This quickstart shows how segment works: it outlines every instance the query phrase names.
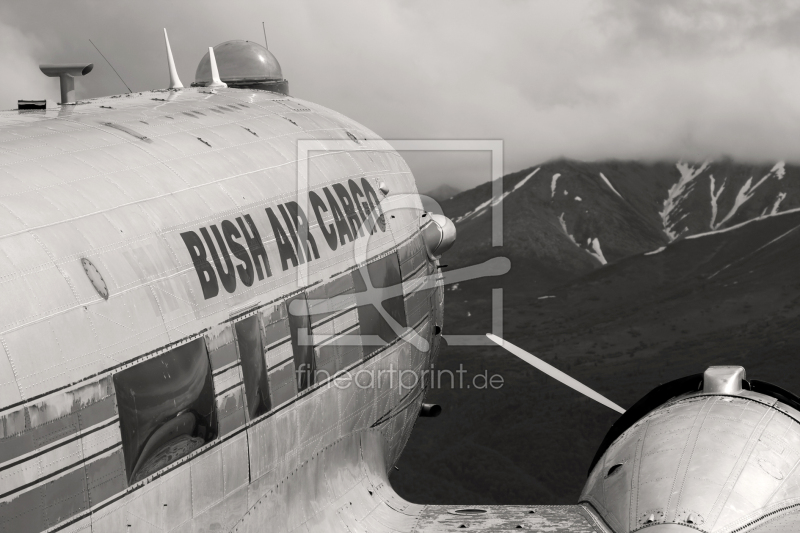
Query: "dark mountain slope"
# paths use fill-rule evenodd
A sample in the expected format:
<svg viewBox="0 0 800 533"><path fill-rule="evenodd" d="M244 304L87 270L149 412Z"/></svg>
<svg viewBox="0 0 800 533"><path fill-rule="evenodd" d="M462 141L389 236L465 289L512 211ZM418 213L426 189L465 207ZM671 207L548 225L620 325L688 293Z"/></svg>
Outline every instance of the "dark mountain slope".
<svg viewBox="0 0 800 533"><path fill-rule="evenodd" d="M588 171L578 163L573 167L543 168L504 200L506 247L493 250L481 216L458 223L459 241L444 260L452 266L472 263L491 254L512 256L512 272L501 280L477 280L446 292L446 335L491 331L491 287L504 286L504 337L570 374L625 407L661 382L704 370L710 364L742 364L753 378L771 381L790 390L800 391L800 320L800 280L796 266L800 260L800 212L788 212L706 235L711 217L711 204L703 201L703 187L710 193L710 177L697 174L706 183L673 195L688 231L661 251L668 239L658 213L680 173L663 178L670 166L644 165L634 170L595 166ZM485 371L501 374L506 382L498 391L444 386L432 391L428 400L444 405L444 413L438 419L420 419L391 483L411 501L439 503L574 503L584 481L590 460L616 414L540 374L500 349L489 346L465 347L450 347L441 358L438 367L456 372L463 364L466 380ZM770 175L721 227L761 215L774 199L773 194L787 193L780 210L796 205L796 170L787 166L783 180ZM571 234L583 231L599 240L609 259L637 248L641 251L603 265L561 233L558 217L563 212ZM751 174L761 179L770 166L728 173L728 184L736 183L731 198L718 197L718 212L728 214ZM463 192L444 206L451 213L467 213L480 203L479 190ZM599 197L590 209L571 209L564 198ZM508 177L504 190L509 191L531 173L534 168ZM605 182L594 183L601 170L628 205L626 209ZM642 192L635 192L643 168L653 173ZM562 171L552 196L552 170ZM477 246L472 235L484 235L484 247ZM636 236L628 242L620 237L615 231ZM553 269L547 276L541 275L542 264ZM581 258L592 260L587 269Z"/></svg>
<svg viewBox="0 0 800 533"><path fill-rule="evenodd" d="M743 165L726 161L702 164L617 162L588 163L559 160L508 175L503 179L503 248L492 248L491 184L487 183L458 195L442 204L445 213L458 223L459 243L448 256L448 261L458 265L481 261L495 255L506 255L541 280L544 287L551 287L575 278L607 263L658 248L673 240L697 233L720 229L749 220L800 206L800 168L780 163L771 166Z"/></svg>

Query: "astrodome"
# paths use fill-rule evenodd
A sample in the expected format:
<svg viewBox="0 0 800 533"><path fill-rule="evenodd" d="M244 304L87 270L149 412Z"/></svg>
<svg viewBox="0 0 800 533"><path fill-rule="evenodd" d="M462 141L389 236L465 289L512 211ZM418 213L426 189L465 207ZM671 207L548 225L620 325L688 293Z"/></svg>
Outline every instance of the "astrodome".
<svg viewBox="0 0 800 533"><path fill-rule="evenodd" d="M280 64L273 54L265 47L255 42L240 40L232 40L217 45L213 47L219 73L220 79L231 87L238 88L255 88L288 93L288 81L283 78ZM206 86L212 82L209 56L207 52L198 65L193 86Z"/></svg>

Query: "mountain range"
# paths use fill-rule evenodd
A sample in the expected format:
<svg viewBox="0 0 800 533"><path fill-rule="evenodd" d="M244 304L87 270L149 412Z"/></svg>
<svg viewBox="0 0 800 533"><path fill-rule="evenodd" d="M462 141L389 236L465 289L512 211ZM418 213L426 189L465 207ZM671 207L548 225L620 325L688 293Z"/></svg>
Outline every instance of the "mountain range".
<svg viewBox="0 0 800 533"><path fill-rule="evenodd" d="M434 199L438 202L442 202L451 199L463 190L448 184L444 184L435 188L423 193L424 195Z"/></svg>
<svg viewBox="0 0 800 533"><path fill-rule="evenodd" d="M504 176L502 199L493 200L489 182L442 202L442 210L456 222L458 239L443 261L450 269L474 264L497 255L511 258L511 271L503 277L474 280L449 287L445 295L445 335L492 331L492 288L503 288L503 336L627 408L659 383L701 371L711 364L744 365L749 375L800 393L799 366L795 356L800 348L800 276L796 274L800 244L800 167L783 163L747 164L730 161L651 163L616 161L593 163L558 160ZM542 375L501 349L490 345L448 347L439 359L438 368L501 374L505 385L496 391L440 386L431 390L428 400L443 405L444 413L436 419L420 419L392 479L393 486L410 501L456 504L530 503L547 504L575 503L594 452L617 415ZM503 247L491 247L491 202L503 203Z"/></svg>

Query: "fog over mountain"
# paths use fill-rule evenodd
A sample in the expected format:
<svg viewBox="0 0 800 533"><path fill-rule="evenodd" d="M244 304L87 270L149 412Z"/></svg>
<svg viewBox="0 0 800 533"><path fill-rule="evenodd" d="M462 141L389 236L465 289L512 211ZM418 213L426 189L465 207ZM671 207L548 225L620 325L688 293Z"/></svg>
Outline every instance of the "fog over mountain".
<svg viewBox="0 0 800 533"><path fill-rule="evenodd" d="M0 59L8 74L0 90L0 107L13 107L17 98L57 98L57 82L40 74L35 66L43 62L94 61L96 70L76 84L79 98L125 92L125 88L87 40L91 37L134 91L166 86L167 74L161 28L168 27L180 76L188 83L207 47L233 38L263 42L261 20L265 21L271 50L277 55L294 95L328 106L368 126L386 139L503 139L506 173L558 157L578 159L701 160L729 155L738 160L800 162L800 38L796 30L800 5L789 1L705 1L671 0L645 4L628 0L515 2L441 1L320 1L285 2L248 0L109 3L96 0L77 0L67 3L33 0L0 4ZM486 165L445 152L424 160L409 152L409 158L422 190L433 189L454 175L463 177L455 186L466 190L489 179L488 153L479 154Z"/></svg>

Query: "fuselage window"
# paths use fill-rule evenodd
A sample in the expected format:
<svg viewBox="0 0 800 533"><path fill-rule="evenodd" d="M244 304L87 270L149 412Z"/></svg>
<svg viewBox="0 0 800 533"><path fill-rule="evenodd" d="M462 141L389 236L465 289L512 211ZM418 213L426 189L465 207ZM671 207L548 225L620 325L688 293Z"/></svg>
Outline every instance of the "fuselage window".
<svg viewBox="0 0 800 533"><path fill-rule="evenodd" d="M271 407L271 401L269 392L268 377L261 337L261 329L258 315L254 315L235 323L236 337L242 369L243 380L245 389L247 412L250 420L270 411Z"/></svg>
<svg viewBox="0 0 800 533"><path fill-rule="evenodd" d="M206 346L208 350L214 378L214 390L216 397L218 428L218 436L224 436L234 431L246 423L244 392L242 382L242 373L232 324L225 324L210 329L205 334Z"/></svg>
<svg viewBox="0 0 800 533"><path fill-rule="evenodd" d="M403 290L405 297L405 307L407 319L410 326L417 329L423 320L429 316L432 306L431 296L435 288L429 281L429 274L427 256L421 237L415 237L398 249L398 254L403 282Z"/></svg>
<svg viewBox="0 0 800 533"><path fill-rule="evenodd" d="M281 302L273 306L262 310L261 317L263 328L263 335L264 354L268 371L272 405L278 406L295 397L297 393L297 382L295 373L294 352L285 302Z"/></svg>
<svg viewBox="0 0 800 533"><path fill-rule="evenodd" d="M363 358L352 274L347 273L307 292L307 303L310 315L314 345L315 365L315 381L323 381Z"/></svg>
<svg viewBox="0 0 800 533"><path fill-rule="evenodd" d="M217 430L212 372L204 340L200 338L172 350L164 354L126 369L114 375L126 468L129 483L135 483L197 449L215 438Z"/></svg>
<svg viewBox="0 0 800 533"><path fill-rule="evenodd" d="M300 293L286 301L289 325L294 356L296 382L298 392L302 391L313 385L315 372L315 361L310 329L310 322L305 293Z"/></svg>
<svg viewBox="0 0 800 533"><path fill-rule="evenodd" d="M402 281L397 254L393 253L369 264L364 268L355 269L352 274L356 294L363 293L359 298L358 314L361 334L364 340L363 353L367 355L382 347L398 338L400 332L407 327L406 316L402 291ZM366 299L375 302L380 300L383 311L393 320L391 325L372 303L365 303ZM365 269L369 277L370 285L369 290L362 274ZM399 293L395 296L389 297L391 287L399 288Z"/></svg>

